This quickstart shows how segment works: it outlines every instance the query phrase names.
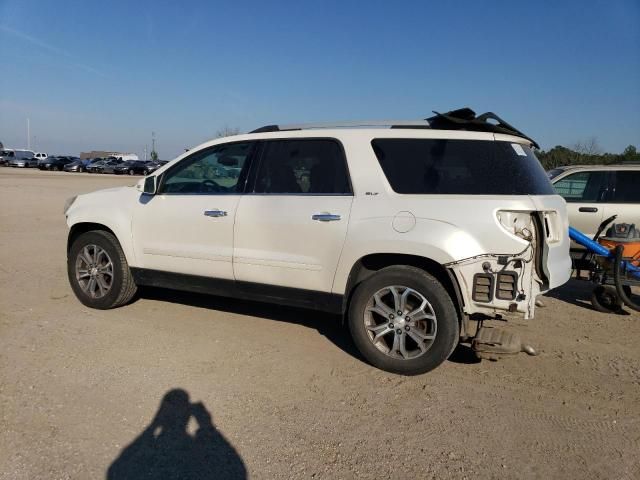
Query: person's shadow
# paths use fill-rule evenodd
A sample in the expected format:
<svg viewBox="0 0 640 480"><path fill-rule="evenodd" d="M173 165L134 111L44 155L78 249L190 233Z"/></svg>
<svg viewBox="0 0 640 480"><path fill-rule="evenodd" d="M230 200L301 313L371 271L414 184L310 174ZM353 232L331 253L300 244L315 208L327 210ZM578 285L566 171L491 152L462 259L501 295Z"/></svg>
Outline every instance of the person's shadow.
<svg viewBox="0 0 640 480"><path fill-rule="evenodd" d="M187 392L181 389L173 389L166 393L153 420L137 438L123 450L107 470L107 480L136 479L242 479L247 478L245 464L234 448L214 426L210 414L202 403L191 403ZM189 421L193 417L198 426L197 431L192 436L187 430Z"/></svg>

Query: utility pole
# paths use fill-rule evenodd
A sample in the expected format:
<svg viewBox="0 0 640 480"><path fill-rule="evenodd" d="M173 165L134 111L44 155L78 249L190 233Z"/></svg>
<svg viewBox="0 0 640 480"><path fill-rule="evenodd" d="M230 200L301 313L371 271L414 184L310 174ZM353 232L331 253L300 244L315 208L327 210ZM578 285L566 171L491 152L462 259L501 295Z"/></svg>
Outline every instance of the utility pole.
<svg viewBox="0 0 640 480"><path fill-rule="evenodd" d="M152 151L155 151L155 132L152 131Z"/></svg>
<svg viewBox="0 0 640 480"><path fill-rule="evenodd" d="M144 159L146 162L147 158L147 145L145 145L144 150Z"/></svg>
<svg viewBox="0 0 640 480"><path fill-rule="evenodd" d="M27 149L31 150L30 149L30 120L31 119L27 118Z"/></svg>

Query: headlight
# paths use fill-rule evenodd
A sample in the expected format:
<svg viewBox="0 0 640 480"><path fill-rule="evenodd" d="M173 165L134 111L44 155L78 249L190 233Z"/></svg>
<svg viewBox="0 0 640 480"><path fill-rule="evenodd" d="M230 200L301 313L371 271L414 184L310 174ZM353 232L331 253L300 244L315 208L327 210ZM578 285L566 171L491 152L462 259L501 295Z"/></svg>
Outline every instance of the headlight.
<svg viewBox="0 0 640 480"><path fill-rule="evenodd" d="M74 196L69 198L65 201L64 208L64 213L66 216L66 214L68 210L76 200L77 196Z"/></svg>

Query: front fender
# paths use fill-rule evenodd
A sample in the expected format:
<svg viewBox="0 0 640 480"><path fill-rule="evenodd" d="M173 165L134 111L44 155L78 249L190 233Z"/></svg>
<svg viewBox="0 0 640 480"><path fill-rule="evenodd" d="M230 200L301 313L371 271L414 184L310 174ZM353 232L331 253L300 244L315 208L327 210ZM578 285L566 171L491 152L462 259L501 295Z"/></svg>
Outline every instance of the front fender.
<svg viewBox="0 0 640 480"><path fill-rule="evenodd" d="M85 224L95 224L103 226L112 231L120 243L128 263L131 266L138 266L133 245L131 232L132 208L136 198L132 202L121 197L130 195L107 195L108 190L91 194L79 196L65 214L67 224L70 229ZM140 195L133 189L126 187L130 191L126 194Z"/></svg>

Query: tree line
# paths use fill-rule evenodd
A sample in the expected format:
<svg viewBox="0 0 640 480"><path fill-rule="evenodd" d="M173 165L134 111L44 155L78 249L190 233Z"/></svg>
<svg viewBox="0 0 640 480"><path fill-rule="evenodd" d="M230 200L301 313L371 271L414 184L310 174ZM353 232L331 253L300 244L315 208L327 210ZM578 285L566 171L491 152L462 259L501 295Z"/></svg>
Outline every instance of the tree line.
<svg viewBox="0 0 640 480"><path fill-rule="evenodd" d="M562 166L571 165L606 164L636 163L640 164L640 155L635 146L631 145L627 146L621 154L603 152L600 148L595 137L588 140L575 144L570 148L562 146L556 146L547 151L541 150L535 153L546 170Z"/></svg>

